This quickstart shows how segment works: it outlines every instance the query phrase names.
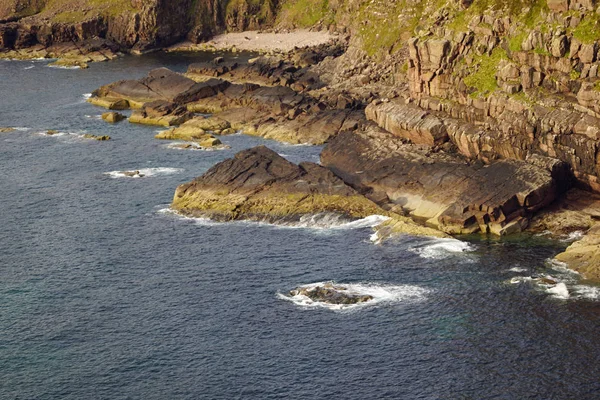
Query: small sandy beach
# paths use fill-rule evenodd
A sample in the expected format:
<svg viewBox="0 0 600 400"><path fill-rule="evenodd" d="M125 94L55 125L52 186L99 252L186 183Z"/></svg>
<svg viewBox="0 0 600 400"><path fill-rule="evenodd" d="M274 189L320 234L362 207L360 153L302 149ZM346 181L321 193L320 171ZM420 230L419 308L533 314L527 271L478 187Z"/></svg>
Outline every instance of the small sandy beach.
<svg viewBox="0 0 600 400"><path fill-rule="evenodd" d="M296 47L311 47L326 43L336 37L325 31L294 30L296 31L284 33L263 33L256 31L249 31L238 33L229 33L216 36L204 43L196 44L189 42L183 42L170 47L167 51L186 51L205 50L208 48L216 50L229 50L233 48L242 51L248 51L267 52L274 51L287 52L292 50Z"/></svg>

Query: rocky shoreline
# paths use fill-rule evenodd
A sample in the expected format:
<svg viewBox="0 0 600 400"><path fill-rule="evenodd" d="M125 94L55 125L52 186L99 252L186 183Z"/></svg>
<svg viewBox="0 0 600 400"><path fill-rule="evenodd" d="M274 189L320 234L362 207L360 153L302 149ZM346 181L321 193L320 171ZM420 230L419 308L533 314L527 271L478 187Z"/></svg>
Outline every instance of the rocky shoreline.
<svg viewBox="0 0 600 400"><path fill-rule="evenodd" d="M567 230L588 232L586 236L557 257L589 278L599 279L597 234L596 193L600 193L599 140L600 125L598 55L600 44L594 2L566 1L520 2L520 7L477 1L448 2L443 6L421 0L415 27L389 26L399 34L388 48L381 48L384 38L372 41L363 29L343 19L355 11L368 27L373 16L394 13L376 0L361 11L335 9L338 22L328 27L335 35L310 47L261 56L243 63L216 58L211 62L191 65L183 75L162 68L150 72L146 78L111 83L96 90L88 102L112 110L133 109L129 122L167 127L157 138L186 141L201 148L221 145L218 136L238 132L294 144L324 145L320 165L305 163L295 166L263 147L241 152L175 192L173 208L185 214L208 216L219 220L248 219L279 221L310 213L335 212L354 219L377 213L393 217L386 230L422 234L452 235L476 233L503 236L530 230L559 234ZM193 6L184 2L167 5L159 1L150 6L132 3L131 15L137 15L139 26L131 28L124 19L104 12L70 31L67 24L46 19L51 28L36 24L43 12L0 25L1 46L6 54L48 52L63 45L66 59L73 44L87 58L98 52L108 59L121 50L141 52L189 40L180 50L198 49L199 43L224 29L239 31L269 27L269 22L235 10L218 15L219 2L198 2L194 7L208 7L215 18L204 25L188 19L178 27L175 13ZM145 30L153 23L162 28L150 34Z"/></svg>

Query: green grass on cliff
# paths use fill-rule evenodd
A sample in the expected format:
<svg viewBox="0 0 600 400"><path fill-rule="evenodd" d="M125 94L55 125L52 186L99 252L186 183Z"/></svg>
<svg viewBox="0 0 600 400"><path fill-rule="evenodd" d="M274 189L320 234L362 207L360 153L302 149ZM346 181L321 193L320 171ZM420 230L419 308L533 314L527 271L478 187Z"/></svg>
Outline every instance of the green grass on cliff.
<svg viewBox="0 0 600 400"><path fill-rule="evenodd" d="M496 47L490 55L485 54L474 58L470 68L471 72L468 76L464 78L464 83L468 86L476 90L472 93L472 97L486 96L495 91L498 87L496 78L496 74L499 63L503 60L508 59L506 51L499 47Z"/></svg>
<svg viewBox="0 0 600 400"><path fill-rule="evenodd" d="M333 21L333 13L330 8L329 0L287 0L281 7L278 19L288 24L299 27L311 27L322 21L327 25Z"/></svg>
<svg viewBox="0 0 600 400"><path fill-rule="evenodd" d="M474 0L470 7L455 14L450 20L448 26L452 29L458 31L464 31L468 30L468 25L474 16L482 15L488 12L494 12L509 16L516 17L516 20L527 27L532 28L540 21L543 13L549 11L546 0L508 0L504 1L494 0Z"/></svg>
<svg viewBox="0 0 600 400"><path fill-rule="evenodd" d="M585 17L573 31L573 37L585 44L591 44L600 39L600 15L593 13L587 13Z"/></svg>
<svg viewBox="0 0 600 400"><path fill-rule="evenodd" d="M42 12L42 13L51 15L52 22L67 23L71 23L84 20L88 17L99 15L110 16L114 16L135 10L130 1L116 0L49 0Z"/></svg>

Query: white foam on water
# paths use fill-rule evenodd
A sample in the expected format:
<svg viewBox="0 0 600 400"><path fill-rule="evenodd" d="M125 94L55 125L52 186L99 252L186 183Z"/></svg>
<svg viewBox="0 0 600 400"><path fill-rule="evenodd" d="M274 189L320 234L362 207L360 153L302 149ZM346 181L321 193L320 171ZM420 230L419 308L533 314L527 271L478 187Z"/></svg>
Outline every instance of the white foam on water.
<svg viewBox="0 0 600 400"><path fill-rule="evenodd" d="M171 149L177 150L192 151L217 151L226 150L231 148L225 145L210 147L203 147L196 143L184 142L174 142L166 145L165 147ZM190 144L192 147L186 148L178 147L183 144Z"/></svg>
<svg viewBox="0 0 600 400"><path fill-rule="evenodd" d="M549 268L561 275L561 278L572 281L575 279L579 279L580 275L576 270L570 269L566 263L559 261L555 259L547 259L546 262Z"/></svg>
<svg viewBox="0 0 600 400"><path fill-rule="evenodd" d="M568 299L570 296L569 291L565 283L561 282L549 287L544 290L553 297L555 298L562 299Z"/></svg>
<svg viewBox="0 0 600 400"><path fill-rule="evenodd" d="M25 67L24 70L29 70L34 68L36 66L33 65L31 66Z"/></svg>
<svg viewBox="0 0 600 400"><path fill-rule="evenodd" d="M519 267L514 267L507 270L510 272L520 273L527 272L528 270L527 268Z"/></svg>
<svg viewBox="0 0 600 400"><path fill-rule="evenodd" d="M442 259L459 254L470 252L475 250L474 246L466 242L461 241L457 239L447 238L435 238L423 244L414 247L408 250L424 258L431 259Z"/></svg>
<svg viewBox="0 0 600 400"><path fill-rule="evenodd" d="M105 172L104 175L108 175L112 178L128 178L135 179L145 177L149 177L165 175L170 175L179 173L185 170L181 168L160 167L155 168L145 168L133 170L119 171L115 171ZM139 171L140 175L136 175L130 176L125 173L128 172L133 172L135 171Z"/></svg>
<svg viewBox="0 0 600 400"><path fill-rule="evenodd" d="M596 286L584 285L575 285L571 287L571 293L572 297L577 299L592 300L600 300L600 287Z"/></svg>
<svg viewBox="0 0 600 400"><path fill-rule="evenodd" d="M70 66L52 65L47 65L47 67L55 69L73 70L78 69L82 69L78 66Z"/></svg>
<svg viewBox="0 0 600 400"><path fill-rule="evenodd" d="M53 134L49 134L47 131L43 131L41 132L37 132L38 135L46 137L62 137L72 135L78 136L78 134L71 132L58 132Z"/></svg>
<svg viewBox="0 0 600 400"><path fill-rule="evenodd" d="M308 297L300 294L293 296L289 294L277 293L277 297L283 300L289 301L299 306L306 308L323 308L336 311L343 311L374 306L379 305L403 302L417 302L425 300L429 290L418 286L410 285L386 285L371 283L358 283L352 284L334 283L335 286L347 288L343 292L352 295L368 295L373 297L373 300L355 304L331 304L319 301L314 301ZM306 288L310 289L327 284L331 284L333 282L318 282L300 286L302 288Z"/></svg>
<svg viewBox="0 0 600 400"><path fill-rule="evenodd" d="M237 224L242 225L267 226L282 229L306 229L318 232L331 232L356 229L368 228L376 226L388 219L388 217L377 215L373 215L357 220L351 221L341 215L332 213L324 213L302 216L298 222L288 222L274 223L262 221L240 220L223 222L215 221L205 217L193 217L185 215L169 208L158 209L158 213L174 215L183 220L193 221L199 225L210 226L225 224Z"/></svg>
<svg viewBox="0 0 600 400"><path fill-rule="evenodd" d="M102 115L85 115L86 118L97 120L101 120L102 119Z"/></svg>
<svg viewBox="0 0 600 400"><path fill-rule="evenodd" d="M530 276L519 276L511 278L510 283L513 284L518 284L526 282L530 282L534 279Z"/></svg>
<svg viewBox="0 0 600 400"><path fill-rule="evenodd" d="M92 97L92 93L85 93L81 96L86 100Z"/></svg>
<svg viewBox="0 0 600 400"><path fill-rule="evenodd" d="M579 240L583 238L585 234L585 232L581 231L574 231L566 235L562 236L559 240L563 242L573 242Z"/></svg>
<svg viewBox="0 0 600 400"><path fill-rule="evenodd" d="M338 214L330 213L320 213L318 214L302 216L299 221L291 223L286 223L282 225L291 228L305 228L319 230L342 230L368 228L376 226L389 219L389 217L378 215L371 215L361 219L352 221Z"/></svg>

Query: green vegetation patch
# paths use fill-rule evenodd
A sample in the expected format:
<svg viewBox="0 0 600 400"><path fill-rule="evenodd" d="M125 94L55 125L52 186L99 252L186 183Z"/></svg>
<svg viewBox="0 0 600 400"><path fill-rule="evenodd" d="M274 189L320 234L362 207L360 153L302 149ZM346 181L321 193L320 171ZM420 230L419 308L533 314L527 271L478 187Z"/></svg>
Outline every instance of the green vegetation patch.
<svg viewBox="0 0 600 400"><path fill-rule="evenodd" d="M586 13L585 17L573 31L573 37L585 44L591 44L600 39L600 16L595 13Z"/></svg>
<svg viewBox="0 0 600 400"><path fill-rule="evenodd" d="M283 22L299 27L311 27L322 21L326 24L333 22L334 14L330 7L329 0L291 0L286 2L282 5L278 21Z"/></svg>
<svg viewBox="0 0 600 400"><path fill-rule="evenodd" d="M498 87L496 77L497 68L501 60L505 60L508 59L506 52L504 49L498 47L489 55L485 54L481 56L476 57L471 65L472 71L468 76L464 78L464 83L468 86L474 88L476 91L471 95L474 97L486 96L495 91Z"/></svg>

